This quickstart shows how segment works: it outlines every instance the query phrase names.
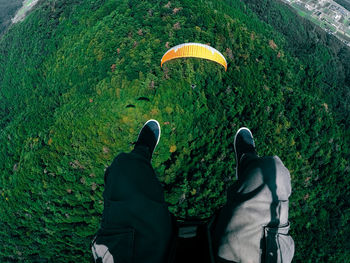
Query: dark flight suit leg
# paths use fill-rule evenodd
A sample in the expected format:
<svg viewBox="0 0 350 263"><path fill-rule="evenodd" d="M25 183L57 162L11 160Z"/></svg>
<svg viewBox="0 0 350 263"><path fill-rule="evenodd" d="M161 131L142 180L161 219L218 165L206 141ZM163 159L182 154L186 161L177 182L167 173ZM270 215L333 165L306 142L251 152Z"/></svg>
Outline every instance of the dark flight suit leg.
<svg viewBox="0 0 350 263"><path fill-rule="evenodd" d="M93 242L92 249L94 257L98 254L102 259L103 262L132 263L162 263L167 262L169 250L173 237L173 225L171 217L164 199L164 195L162 187L155 174L150 161L151 156L146 146L138 146L130 153L121 153L114 160L110 167L108 167L105 174L104 207L102 218L101 226ZM113 258L113 261L108 261L108 258Z"/></svg>

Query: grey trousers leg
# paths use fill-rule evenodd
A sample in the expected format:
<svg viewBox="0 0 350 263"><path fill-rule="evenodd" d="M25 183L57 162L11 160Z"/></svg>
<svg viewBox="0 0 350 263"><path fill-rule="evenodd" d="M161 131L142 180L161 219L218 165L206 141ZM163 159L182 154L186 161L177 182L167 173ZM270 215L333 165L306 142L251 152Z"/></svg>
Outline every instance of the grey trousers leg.
<svg viewBox="0 0 350 263"><path fill-rule="evenodd" d="M213 240L214 252L218 262L245 262L249 263L272 262L291 262L294 254L294 244L293 240L288 233L289 228L288 215L288 199L291 193L290 173L277 156L271 157L261 157L247 154L241 159L241 168L238 175L239 179L228 191L227 203L223 208L218 217L216 225L213 232Z"/></svg>
<svg viewBox="0 0 350 263"><path fill-rule="evenodd" d="M126 263L163 263L168 261L168 256L169 250L173 236L173 228L171 216L164 200L164 196L162 186L156 177L150 162L150 155L146 147L138 146L130 153L124 153L120 154L116 157L111 165L106 171L105 177L104 204L101 226L93 242L92 249L94 258L100 257L100 262Z"/></svg>

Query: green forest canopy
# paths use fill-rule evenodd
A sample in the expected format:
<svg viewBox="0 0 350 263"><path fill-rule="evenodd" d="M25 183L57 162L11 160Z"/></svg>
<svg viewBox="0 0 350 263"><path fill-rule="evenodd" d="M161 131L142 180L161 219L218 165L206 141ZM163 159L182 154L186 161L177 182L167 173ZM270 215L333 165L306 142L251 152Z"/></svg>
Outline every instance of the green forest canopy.
<svg viewBox="0 0 350 263"><path fill-rule="evenodd" d="M346 9L350 11L350 1L348 0L333 0L340 5L341 5L346 8Z"/></svg>
<svg viewBox="0 0 350 263"><path fill-rule="evenodd" d="M342 98L349 72L346 65L348 50L343 48L339 61L328 42L308 46L308 51L303 50L299 37L292 43L291 36L279 29L293 21L295 35L319 36L306 31L293 12L282 5L265 5L268 11L276 12L281 27L266 21L239 0L213 1L179 1L50 0L44 2L22 22L13 26L0 40L0 171L0 210L7 212L0 214L1 262L21 261L88 262L90 257L89 242L98 228L103 205L103 172L118 152L131 150L140 127L149 118L157 119L162 126L162 137L153 159L153 165L160 180L164 186L171 212L180 217L208 217L224 203L227 186L233 183L235 162L232 146L233 135L240 126L249 126L253 132L260 155L279 155L291 173L293 190L290 202L290 220L292 224L292 235L296 242L295 262L345 262L349 257L349 223L349 132L346 112L338 111L339 107L347 108L346 97ZM172 61L160 68L160 58L168 48L182 42L198 42L212 45L224 54L229 64L227 73L213 63L192 59ZM335 64L344 73L330 80ZM340 106L333 103L335 97L340 99ZM314 57L303 56L311 50Z"/></svg>

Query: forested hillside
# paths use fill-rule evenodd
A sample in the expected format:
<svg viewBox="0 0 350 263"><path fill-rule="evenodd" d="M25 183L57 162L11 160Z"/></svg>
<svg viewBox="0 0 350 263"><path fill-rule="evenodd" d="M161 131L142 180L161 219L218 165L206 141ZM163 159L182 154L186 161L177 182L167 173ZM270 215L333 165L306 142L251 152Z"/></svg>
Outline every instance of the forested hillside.
<svg viewBox="0 0 350 263"><path fill-rule="evenodd" d="M42 2L25 20L13 26L0 40L0 227L0 262L89 262L90 256L89 243L98 228L103 205L102 195L104 170L119 152L131 150L143 123L150 118L158 119L162 127L162 136L153 158L153 163L158 177L164 186L171 211L178 217L209 217L225 202L225 191L235 180L235 160L232 146L234 134L241 125L252 129L260 155L278 155L291 172L293 191L290 202L291 233L296 242L295 262L345 262L350 256L349 229L349 144L348 115L340 113L339 106L348 109L348 99L344 94L347 75L327 80L328 69L338 74L338 69L327 67L332 63L347 72L349 64L333 60L332 50L326 45L317 47L312 62L299 56L309 52L298 37L293 40L265 22L239 0L208 1L192 0L156 1L116 0L49 0ZM184 42L198 42L211 45L223 53L229 63L227 72L215 63L196 59L173 60L160 67L160 60L166 49ZM331 88L327 98L325 90L326 84ZM339 105L331 104L335 97L339 99ZM286 19L294 19L289 13Z"/></svg>
<svg viewBox="0 0 350 263"><path fill-rule="evenodd" d="M296 11L288 5L276 0L243 0L259 17L261 19L266 22L285 37L286 41L286 50L301 61L306 65L306 74L311 79L318 77L322 79L316 93L318 97L322 97L337 115L340 122L344 123L348 129L350 126L350 48L344 44L334 36L326 33L325 31L305 18L296 15Z"/></svg>

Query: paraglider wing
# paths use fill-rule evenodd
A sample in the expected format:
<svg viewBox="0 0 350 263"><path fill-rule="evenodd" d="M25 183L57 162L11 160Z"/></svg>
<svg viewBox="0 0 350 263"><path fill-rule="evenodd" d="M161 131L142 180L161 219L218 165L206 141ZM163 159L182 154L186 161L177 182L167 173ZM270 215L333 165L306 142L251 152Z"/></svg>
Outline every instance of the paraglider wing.
<svg viewBox="0 0 350 263"><path fill-rule="evenodd" d="M204 44L194 43L185 43L176 46L168 50L163 56L161 60L161 66L167 61L178 58L193 57L207 59L218 63L224 67L226 72L227 68L227 62L224 56L217 50L209 46Z"/></svg>

